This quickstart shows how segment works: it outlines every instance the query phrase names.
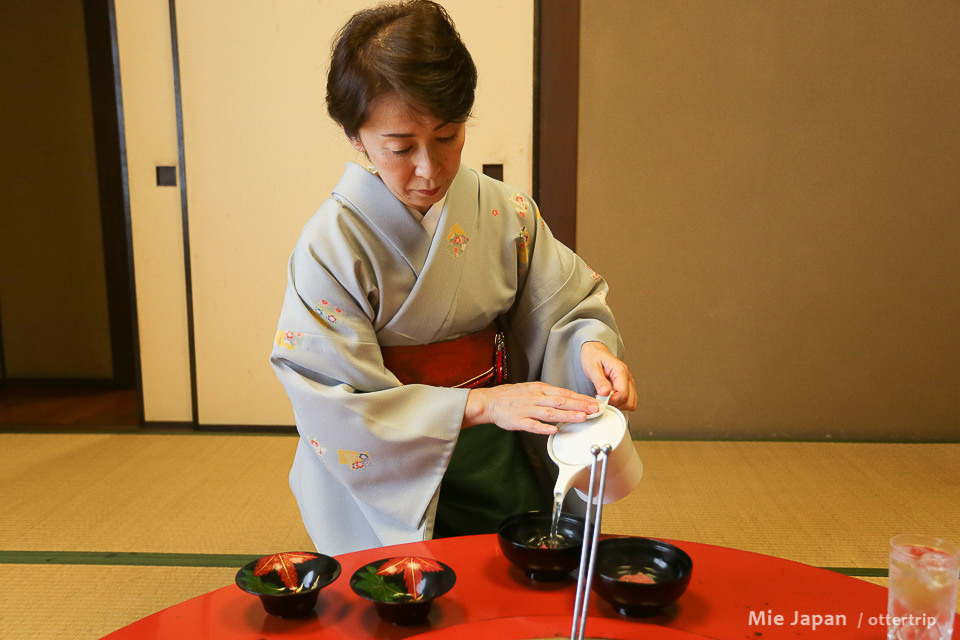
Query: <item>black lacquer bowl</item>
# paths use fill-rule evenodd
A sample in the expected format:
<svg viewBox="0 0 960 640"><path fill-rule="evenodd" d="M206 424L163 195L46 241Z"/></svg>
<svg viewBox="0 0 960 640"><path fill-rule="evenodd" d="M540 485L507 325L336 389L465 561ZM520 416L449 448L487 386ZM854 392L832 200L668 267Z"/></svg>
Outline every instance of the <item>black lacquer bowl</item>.
<svg viewBox="0 0 960 640"><path fill-rule="evenodd" d="M602 540L598 543L592 587L594 592L610 604L623 616L642 617L655 615L665 607L675 602L685 591L690 581L692 570L692 560L684 551L672 544L654 539L635 537L622 537Z"/></svg>
<svg viewBox="0 0 960 640"><path fill-rule="evenodd" d="M584 519L568 514L561 514L558 529L560 543L554 546L545 543L549 537L552 521L552 513L543 511L533 511L512 515L500 523L498 530L498 543L505 557L515 566L522 570L530 579L540 581L554 581L572 578L571 572L579 567L584 531Z"/></svg>
<svg viewBox="0 0 960 640"><path fill-rule="evenodd" d="M244 591L258 596L268 614L288 618L311 615L317 603L320 590L334 581L340 575L341 565L332 557L311 552L284 552L261 557L246 564L236 575L236 584Z"/></svg>
<svg viewBox="0 0 960 640"><path fill-rule="evenodd" d="M423 623L429 614L434 600L449 591L456 582L455 572L449 566L432 558L408 556L383 559L366 565L357 570L350 579L351 589L359 596L373 602L379 616L385 621L398 625L413 625Z"/></svg>

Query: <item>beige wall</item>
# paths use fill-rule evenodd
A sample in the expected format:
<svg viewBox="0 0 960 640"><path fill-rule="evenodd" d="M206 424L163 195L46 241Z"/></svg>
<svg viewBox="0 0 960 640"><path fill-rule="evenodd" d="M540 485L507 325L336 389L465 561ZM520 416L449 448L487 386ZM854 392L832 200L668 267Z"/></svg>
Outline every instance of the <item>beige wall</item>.
<svg viewBox="0 0 960 640"><path fill-rule="evenodd" d="M82 6L81 0L15 0L0 3L0 86L3 93L0 129L4 150L0 157L0 265L0 302L6 375L11 378L109 378L113 376L92 117Z"/></svg>
<svg viewBox="0 0 960 640"><path fill-rule="evenodd" d="M917 5L898 0L860 5L826 2L632 2L584 0L582 7L579 216L578 251L612 282L612 297L641 389L641 407L631 418L640 436L872 439L955 438L960 419L960 342L954 327L960 315L958 102L960 5L944 0ZM352 6L251 2L242 11L224 12L194 3L179 3L200 413L204 424L290 424L289 407L266 362L283 284L283 264L302 223L335 181L343 163L355 157L323 114L321 87L330 35ZM179 193L153 184L154 165L177 163L166 0L117 0L147 421L191 420ZM504 162L508 181L529 189L529 120L531 47L517 35L532 33L532 4L458 2L446 3L481 65L481 98L465 155L467 163ZM487 84L506 69L519 72L505 87ZM503 18L498 11L519 11L518 18Z"/></svg>
<svg viewBox="0 0 960 640"><path fill-rule="evenodd" d="M642 398L632 423L640 436L872 439L955 439L960 431L960 91L960 3L950 0L869 2L751 0L740 2L585 0L582 4L578 249L612 284L611 304L618 313Z"/></svg>
<svg viewBox="0 0 960 640"><path fill-rule="evenodd" d="M197 369L198 420L202 424L293 424L289 403L267 362L285 285L285 263L303 224L334 186L346 162L359 158L325 114L323 88L329 45L336 29L356 9L371 4L365 0L332 3L248 1L237 11L234 3L176 3L181 75ZM127 141L144 389L144 411L147 422L192 420L179 191L152 184L155 164L177 164L176 136L167 0L116 0ZM503 163L507 181L530 190L532 146L532 1L478 3L467 0L444 2L476 59L481 75L475 119L470 126L463 161L478 168L482 163Z"/></svg>

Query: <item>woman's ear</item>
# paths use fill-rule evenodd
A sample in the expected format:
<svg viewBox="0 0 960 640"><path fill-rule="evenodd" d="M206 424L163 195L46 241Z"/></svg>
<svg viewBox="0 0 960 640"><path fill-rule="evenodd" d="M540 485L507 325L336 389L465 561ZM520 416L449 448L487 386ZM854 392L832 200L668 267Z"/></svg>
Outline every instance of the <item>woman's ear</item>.
<svg viewBox="0 0 960 640"><path fill-rule="evenodd" d="M360 152L365 153L364 147L359 135L354 136L344 132L351 144L356 150Z"/></svg>

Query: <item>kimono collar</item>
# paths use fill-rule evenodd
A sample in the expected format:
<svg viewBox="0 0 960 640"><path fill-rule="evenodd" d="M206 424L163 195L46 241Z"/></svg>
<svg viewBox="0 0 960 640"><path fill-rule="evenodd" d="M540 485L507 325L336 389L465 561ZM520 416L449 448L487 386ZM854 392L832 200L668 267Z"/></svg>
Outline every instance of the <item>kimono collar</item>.
<svg viewBox="0 0 960 640"><path fill-rule="evenodd" d="M405 339L410 344L425 344L445 339L454 333L447 324L457 316L453 311L456 307L466 266L472 260L453 257L449 251L449 236L446 231L459 227L472 233L477 228L479 193L479 180L476 172L462 165L449 190L438 228L432 239L432 249L421 270L417 271L417 279L398 312L378 332L378 337L389 331L393 337L401 336L403 340L392 340L387 344L403 344Z"/></svg>
<svg viewBox="0 0 960 640"><path fill-rule="evenodd" d="M380 178L358 164L351 162L346 165L345 172L333 191L334 196L343 199L372 224L404 258L418 275L422 270L430 250L433 234L429 233L420 222L415 219L407 208L389 189ZM450 196L461 182L465 169L462 165L446 196L444 207L448 206L451 200Z"/></svg>
<svg viewBox="0 0 960 640"><path fill-rule="evenodd" d="M333 195L347 201L352 207L372 224L404 258L416 272L420 271L426 259L430 246L431 238L421 224L413 218L407 208L389 189L380 178L358 164L351 162L346 165L345 172L333 191Z"/></svg>

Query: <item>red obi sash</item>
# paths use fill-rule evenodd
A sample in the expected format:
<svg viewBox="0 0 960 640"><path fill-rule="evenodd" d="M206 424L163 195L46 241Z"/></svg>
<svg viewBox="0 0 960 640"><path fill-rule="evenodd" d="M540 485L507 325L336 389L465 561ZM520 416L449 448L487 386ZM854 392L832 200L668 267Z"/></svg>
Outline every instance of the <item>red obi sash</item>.
<svg viewBox="0 0 960 640"><path fill-rule="evenodd" d="M496 386L506 381L506 351L504 335L496 328L496 322L484 329L456 339L423 345L381 347L385 366L404 384L424 384L434 386L457 388L476 388Z"/></svg>

